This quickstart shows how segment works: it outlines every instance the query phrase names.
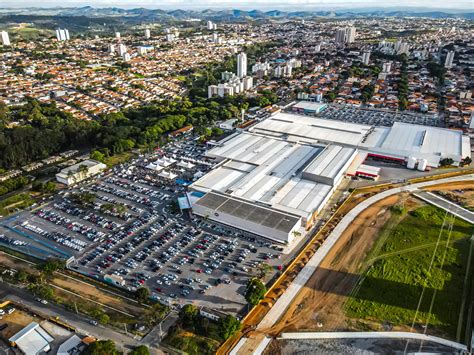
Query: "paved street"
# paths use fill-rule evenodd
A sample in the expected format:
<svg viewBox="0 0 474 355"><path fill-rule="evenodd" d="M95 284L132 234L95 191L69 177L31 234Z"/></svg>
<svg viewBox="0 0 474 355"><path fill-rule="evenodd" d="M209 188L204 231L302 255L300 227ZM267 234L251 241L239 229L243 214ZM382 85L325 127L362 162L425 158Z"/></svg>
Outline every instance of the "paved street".
<svg viewBox="0 0 474 355"><path fill-rule="evenodd" d="M417 197L423 200L428 203L440 208L451 213L464 220L474 225L474 213L464 208L433 193L424 191L419 191L412 193Z"/></svg>
<svg viewBox="0 0 474 355"><path fill-rule="evenodd" d="M70 312L57 305L50 303L43 305L36 301L32 295L25 290L9 286L3 283L1 285L0 298L8 299L16 303L24 306L45 318L54 317L58 317L63 321L76 328L79 333L90 335L99 339L109 339L115 342L118 348L124 349L130 349L136 346L141 345L154 346L158 345L152 335L150 341L145 337L144 341L139 341L141 340L130 335L126 335L106 327L100 326L95 326L89 323L87 318ZM153 350L155 354L161 353L159 349L155 348ZM151 333L155 332L154 328Z"/></svg>

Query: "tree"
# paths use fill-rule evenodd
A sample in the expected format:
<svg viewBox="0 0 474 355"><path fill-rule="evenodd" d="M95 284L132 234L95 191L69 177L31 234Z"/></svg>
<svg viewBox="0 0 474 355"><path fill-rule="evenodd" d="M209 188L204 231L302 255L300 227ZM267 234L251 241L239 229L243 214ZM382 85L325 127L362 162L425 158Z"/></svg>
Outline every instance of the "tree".
<svg viewBox="0 0 474 355"><path fill-rule="evenodd" d="M17 281L22 283L27 281L28 279L28 273L22 270L20 270L16 275L16 277Z"/></svg>
<svg viewBox="0 0 474 355"><path fill-rule="evenodd" d="M264 278L267 274L269 272L272 270L272 266L267 263L263 263L263 262L259 264L257 269L258 273L257 277L258 276L260 278Z"/></svg>
<svg viewBox="0 0 474 355"><path fill-rule="evenodd" d="M38 181L34 181L32 185L32 190L35 191L45 193L51 193L55 192L56 188L56 184L54 182L50 181L46 182L47 183L42 183Z"/></svg>
<svg viewBox="0 0 474 355"><path fill-rule="evenodd" d="M146 320L149 325L154 324L162 320L167 313L169 309L165 306L158 303L157 303L152 306L152 307L148 309L145 316Z"/></svg>
<svg viewBox="0 0 474 355"><path fill-rule="evenodd" d="M54 297L54 291L52 287L48 285L41 283L36 283L28 285L28 288L34 295L44 299L53 299Z"/></svg>
<svg viewBox="0 0 474 355"><path fill-rule="evenodd" d="M194 323L199 315L199 311L197 307L191 304L188 304L181 308L179 315L179 317L181 324L185 327L189 327L194 328Z"/></svg>
<svg viewBox="0 0 474 355"><path fill-rule="evenodd" d="M82 164L81 163L77 169L78 174L79 173L82 178L86 178L88 174L89 170L89 167L86 165Z"/></svg>
<svg viewBox="0 0 474 355"><path fill-rule="evenodd" d="M150 355L150 352L148 347L144 345L140 345L130 352L130 355Z"/></svg>
<svg viewBox="0 0 474 355"><path fill-rule="evenodd" d="M472 159L471 158L467 156L467 157L464 158L462 162L463 166L467 165L467 166L471 164L472 163Z"/></svg>
<svg viewBox="0 0 474 355"><path fill-rule="evenodd" d="M220 334L225 340L226 340L238 331L240 330L241 326L241 325L240 321L235 318L235 317L231 315L227 315L227 316L220 319L219 322L220 330L219 328Z"/></svg>
<svg viewBox="0 0 474 355"><path fill-rule="evenodd" d="M144 287L141 287L137 289L135 293L135 296L138 301L143 303L147 301L148 300L150 296L150 292L148 288Z"/></svg>
<svg viewBox="0 0 474 355"><path fill-rule="evenodd" d="M113 341L109 340L101 340L94 342L87 347L82 354L87 355L119 355L119 351L116 349L115 344Z"/></svg>
<svg viewBox="0 0 474 355"><path fill-rule="evenodd" d="M440 166L449 166L453 164L454 162L455 161L451 158L444 158L440 160Z"/></svg>
<svg viewBox="0 0 474 355"><path fill-rule="evenodd" d="M245 297L245 300L252 305L257 305L261 299L263 299L266 292L267 291L265 286L261 280L257 278L254 278L248 281Z"/></svg>
<svg viewBox="0 0 474 355"><path fill-rule="evenodd" d="M104 154L97 150L95 150L90 153L90 159L98 161L103 163L105 160L105 154Z"/></svg>
<svg viewBox="0 0 474 355"><path fill-rule="evenodd" d="M71 195L71 199L76 203L82 206L85 206L90 205L95 201L96 197L94 193L86 191L87 192L82 192L73 194Z"/></svg>
<svg viewBox="0 0 474 355"><path fill-rule="evenodd" d="M64 260L57 259L53 258L49 259L39 266L39 268L43 274L47 276L51 276L55 271L62 270L65 268L66 264Z"/></svg>
<svg viewBox="0 0 474 355"><path fill-rule="evenodd" d="M110 319L109 315L104 312L103 310L99 309L94 309L91 313L90 315L97 320L100 324L105 325L109 323Z"/></svg>

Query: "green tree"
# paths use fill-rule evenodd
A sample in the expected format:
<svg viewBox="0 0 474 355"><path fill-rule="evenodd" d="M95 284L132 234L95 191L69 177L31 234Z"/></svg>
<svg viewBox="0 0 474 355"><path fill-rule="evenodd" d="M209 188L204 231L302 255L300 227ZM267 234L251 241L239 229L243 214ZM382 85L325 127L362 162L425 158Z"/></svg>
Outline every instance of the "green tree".
<svg viewBox="0 0 474 355"><path fill-rule="evenodd" d="M144 302L148 301L148 300L150 296L150 292L148 288L144 287L141 287L136 290L135 295L136 299L140 302L144 303Z"/></svg>
<svg viewBox="0 0 474 355"><path fill-rule="evenodd" d="M267 291L265 286L261 280L257 278L253 278L248 282L245 297L245 298L249 304L253 305L257 305L261 299L263 299L266 292Z"/></svg>
<svg viewBox="0 0 474 355"><path fill-rule="evenodd" d="M86 355L118 355L120 354L118 350L116 349L115 344L113 341L109 340L100 340L91 344L84 350L83 354Z"/></svg>
<svg viewBox="0 0 474 355"><path fill-rule="evenodd" d="M103 163L105 160L105 154L104 154L97 150L95 150L90 153L90 159L98 161Z"/></svg>
<svg viewBox="0 0 474 355"><path fill-rule="evenodd" d="M101 324L103 325L107 325L110 321L110 319L109 315L105 313L102 309L98 309L98 308L91 311L90 315L95 319Z"/></svg>
<svg viewBox="0 0 474 355"><path fill-rule="evenodd" d="M199 314L199 311L197 307L191 304L188 304L181 308L179 315L179 317L181 324L185 327L189 327L194 328L194 324Z"/></svg>
<svg viewBox="0 0 474 355"><path fill-rule="evenodd" d="M28 288L34 295L44 299L53 299L54 297L54 291L52 287L48 285L41 283L36 283L28 285Z"/></svg>
<svg viewBox="0 0 474 355"><path fill-rule="evenodd" d="M62 270L65 268L66 264L64 260L53 258L49 259L39 266L39 268L44 275L46 276L50 276L56 271Z"/></svg>
<svg viewBox="0 0 474 355"><path fill-rule="evenodd" d="M219 327L220 335L224 338L222 339L226 340L238 331L240 330L241 326L241 325L240 321L235 318L235 317L231 315L228 315L220 319L219 323Z"/></svg>
<svg viewBox="0 0 474 355"><path fill-rule="evenodd" d="M22 283L27 281L28 279L28 273L22 270L20 270L16 275L16 277L17 281Z"/></svg>
<svg viewBox="0 0 474 355"><path fill-rule="evenodd" d="M262 263L259 264L257 268L258 275L256 275L260 278L264 278L268 273L272 271L272 266L267 263L262 262Z"/></svg>
<svg viewBox="0 0 474 355"><path fill-rule="evenodd" d="M148 347L144 345L141 345L137 347L130 352L130 355L150 355L150 352Z"/></svg>

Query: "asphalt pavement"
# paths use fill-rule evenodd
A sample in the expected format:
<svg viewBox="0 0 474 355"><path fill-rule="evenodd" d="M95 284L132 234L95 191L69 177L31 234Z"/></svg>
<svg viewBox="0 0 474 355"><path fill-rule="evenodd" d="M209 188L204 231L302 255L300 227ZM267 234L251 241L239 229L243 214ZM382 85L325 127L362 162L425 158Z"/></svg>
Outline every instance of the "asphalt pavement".
<svg viewBox="0 0 474 355"><path fill-rule="evenodd" d="M109 339L115 342L118 348L125 350L133 348L140 345L145 345L153 347L153 353L157 354L162 352L157 348L158 343L153 336L143 338L143 340L131 334L127 335L101 325L95 326L89 323L89 319L80 315L72 313L57 305L52 303L44 305L35 300L34 296L24 289L13 287L7 284L3 283L1 285L0 298L10 300L31 310L44 318L57 317L64 322L76 328L77 332L85 335L89 335L99 339ZM154 333L156 328L150 332ZM169 324L166 329L172 324Z"/></svg>

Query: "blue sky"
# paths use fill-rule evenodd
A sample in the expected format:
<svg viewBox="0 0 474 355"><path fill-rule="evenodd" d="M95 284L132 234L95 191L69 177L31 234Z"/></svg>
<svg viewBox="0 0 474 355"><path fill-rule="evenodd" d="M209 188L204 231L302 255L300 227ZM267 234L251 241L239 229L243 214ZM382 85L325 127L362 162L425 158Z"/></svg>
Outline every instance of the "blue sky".
<svg viewBox="0 0 474 355"><path fill-rule="evenodd" d="M183 0L96 0L92 1L82 0L2 0L0 7L53 7L57 6L64 7L85 6L87 5L97 7L110 7L114 6L128 8L134 7L163 8L167 9L174 8L190 8L194 9L213 8L266 9L321 9L328 10L346 8L356 8L375 7L379 8L388 6L392 7L415 8L452 9L470 9L474 11L474 0L401 0L390 2L386 2L378 0L286 0Z"/></svg>

